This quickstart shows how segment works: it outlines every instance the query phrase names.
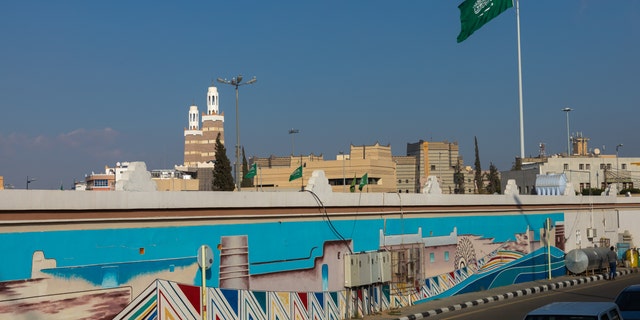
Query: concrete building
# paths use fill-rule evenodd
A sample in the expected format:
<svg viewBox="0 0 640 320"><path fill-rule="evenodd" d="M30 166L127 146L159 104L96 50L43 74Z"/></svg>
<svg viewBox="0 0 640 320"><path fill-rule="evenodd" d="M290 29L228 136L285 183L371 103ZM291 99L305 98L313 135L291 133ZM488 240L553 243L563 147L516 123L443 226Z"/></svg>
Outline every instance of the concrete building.
<svg viewBox="0 0 640 320"><path fill-rule="evenodd" d="M407 156L413 156L417 157L418 182L418 186L424 186L426 182L427 177L432 176L436 176L443 193L447 194L451 194L455 193L456 187L454 180L455 167L459 164L462 168L462 159L459 153L459 147L457 142L451 143L446 141L440 142L429 142L421 140L419 142L407 144Z"/></svg>
<svg viewBox="0 0 640 320"><path fill-rule="evenodd" d="M322 155L293 156L281 157L272 156L267 158L254 157L250 160L251 164L256 163L258 168L258 174L253 178L254 190L263 191L286 191L299 190L304 189L314 170L324 170L324 175L328 178L329 184L334 192L349 192L351 184L359 185L364 174L368 175L368 183L361 192L398 192L396 181L396 164L391 154L391 147L377 144L367 146L355 146L351 145L349 154L338 155L335 160L324 160ZM289 181L290 175L302 165L302 178ZM414 175L411 180L416 180ZM409 172L413 169L409 168Z"/></svg>
<svg viewBox="0 0 640 320"><path fill-rule="evenodd" d="M188 173L186 173L172 169L157 169L151 171L152 180L156 183L158 191L199 191L199 180L194 178Z"/></svg>
<svg viewBox="0 0 640 320"><path fill-rule="evenodd" d="M220 140L224 145L224 114L219 111L219 96L217 87L212 83L207 92L207 111L200 116L198 108L195 104L190 106L188 114L188 126L184 131L184 163L175 167L176 171L184 172L198 181L198 190L205 191L212 191L213 171L215 156L215 144L219 133L220 135Z"/></svg>
<svg viewBox="0 0 640 320"><path fill-rule="evenodd" d="M202 114L202 129L200 127L199 111L197 105L191 105L188 114L188 127L184 131L185 142L184 149L184 166L191 167L204 167L213 168L213 162L215 159L215 142L219 133L221 142L224 143L224 114L219 113L219 100L217 88L212 83L207 92L207 112Z"/></svg>
<svg viewBox="0 0 640 320"><path fill-rule="evenodd" d="M576 192L581 192L585 189L608 189L613 183L618 191L635 188L640 180L640 157L619 157L615 154L602 154L601 150L597 148L590 150L587 145L589 139L581 136L572 138L573 144L572 155L558 154L547 156L542 152L538 157L519 159L515 160L521 164L521 170L514 170L501 172L503 189L509 179L515 180L520 194L535 194L536 175L559 174L564 173Z"/></svg>

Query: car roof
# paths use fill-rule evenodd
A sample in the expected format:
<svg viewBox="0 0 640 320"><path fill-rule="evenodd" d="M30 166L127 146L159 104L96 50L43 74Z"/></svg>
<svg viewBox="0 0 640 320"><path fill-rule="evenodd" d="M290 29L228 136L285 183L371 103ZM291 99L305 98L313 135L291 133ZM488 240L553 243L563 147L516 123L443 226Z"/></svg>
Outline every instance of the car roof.
<svg viewBox="0 0 640 320"><path fill-rule="evenodd" d="M616 304L612 302L554 302L538 308L530 312L528 315L582 315L586 316L591 315L598 315L603 311L617 308Z"/></svg>
<svg viewBox="0 0 640 320"><path fill-rule="evenodd" d="M635 284L627 287L622 290L623 292L632 291L640 291L640 284Z"/></svg>

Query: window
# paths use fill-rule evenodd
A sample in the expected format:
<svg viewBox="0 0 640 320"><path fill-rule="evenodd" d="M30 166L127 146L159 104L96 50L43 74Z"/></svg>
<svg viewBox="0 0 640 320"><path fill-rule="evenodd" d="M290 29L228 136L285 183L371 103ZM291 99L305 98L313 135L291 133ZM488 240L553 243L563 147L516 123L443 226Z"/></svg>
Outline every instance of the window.
<svg viewBox="0 0 640 320"><path fill-rule="evenodd" d="M590 164L586 164L585 167L586 170L590 170Z"/></svg>
<svg viewBox="0 0 640 320"><path fill-rule="evenodd" d="M430 263L435 263L435 253L431 252L429 255L430 259Z"/></svg>
<svg viewBox="0 0 640 320"><path fill-rule="evenodd" d="M564 170L568 170L569 168L569 164L565 163L563 166Z"/></svg>
<svg viewBox="0 0 640 320"><path fill-rule="evenodd" d="M604 164L600 164L600 169L605 169L605 164L603 163Z"/></svg>
<svg viewBox="0 0 640 320"><path fill-rule="evenodd" d="M431 171L435 171L436 170L436 166L435 165L431 165Z"/></svg>
<svg viewBox="0 0 640 320"><path fill-rule="evenodd" d="M612 167L612 166L609 162L606 166L606 167L609 171Z"/></svg>
<svg viewBox="0 0 640 320"><path fill-rule="evenodd" d="M400 179L399 178L398 183L402 183L402 180Z"/></svg>
<svg viewBox="0 0 640 320"><path fill-rule="evenodd" d="M579 170L584 170L584 164L579 164Z"/></svg>
<svg viewBox="0 0 640 320"><path fill-rule="evenodd" d="M623 163L621 166L622 169L625 170L627 169L627 165Z"/></svg>
<svg viewBox="0 0 640 320"><path fill-rule="evenodd" d="M444 261L449 261L449 251L445 251L444 254Z"/></svg>

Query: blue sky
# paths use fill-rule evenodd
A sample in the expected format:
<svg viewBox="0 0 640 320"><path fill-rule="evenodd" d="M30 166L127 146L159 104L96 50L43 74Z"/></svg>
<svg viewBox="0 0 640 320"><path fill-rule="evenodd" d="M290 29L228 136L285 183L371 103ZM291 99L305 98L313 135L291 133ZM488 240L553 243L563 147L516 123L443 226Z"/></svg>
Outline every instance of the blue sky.
<svg viewBox="0 0 640 320"><path fill-rule="evenodd" d="M478 138L481 164L485 170L492 161L501 170L508 170L520 152L516 22L514 6L459 44L455 42L460 29L458 1L444 0L400 1L328 1L0 1L0 172L6 183L25 189L27 175L37 179L29 188L67 188L93 171L100 172L119 161L145 161L149 169L170 168L183 162L183 137L189 106L193 103L206 110L206 89L217 77L257 76L257 83L240 88L240 134L247 156L289 155L292 150L291 127L301 131L294 136L295 154L322 154L332 160L339 151L349 151L349 145L390 144L394 155L405 155L407 143L422 141L457 141L467 166L474 163L474 135ZM566 152L566 117L560 109L571 106L570 130L590 138L590 147L612 154L621 142L620 156L640 156L640 141L636 138L639 116L640 1L520 0L523 80L525 155L537 155L539 142L545 143L547 154ZM233 162L235 139L235 97L233 87L216 83L220 94L220 108L226 115L225 131L228 156Z"/></svg>

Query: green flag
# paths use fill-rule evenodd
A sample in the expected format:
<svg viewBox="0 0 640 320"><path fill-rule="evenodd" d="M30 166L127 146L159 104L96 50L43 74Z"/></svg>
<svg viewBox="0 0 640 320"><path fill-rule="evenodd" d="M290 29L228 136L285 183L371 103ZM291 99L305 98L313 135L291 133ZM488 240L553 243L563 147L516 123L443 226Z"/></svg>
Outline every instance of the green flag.
<svg viewBox="0 0 640 320"><path fill-rule="evenodd" d="M290 181L300 178L302 178L302 165L300 166L294 170L292 174L290 175L289 180Z"/></svg>
<svg viewBox="0 0 640 320"><path fill-rule="evenodd" d="M354 173L354 177L351 183L350 188L350 192L355 192L356 179L356 175Z"/></svg>
<svg viewBox="0 0 640 320"><path fill-rule="evenodd" d="M359 190L362 191L363 187L368 184L368 173L365 173L362 177L359 186Z"/></svg>
<svg viewBox="0 0 640 320"><path fill-rule="evenodd" d="M247 173L244 178L251 179L256 176L257 172L257 165L258 164L254 163L251 168Z"/></svg>
<svg viewBox="0 0 640 320"><path fill-rule="evenodd" d="M509 8L513 7L513 0L465 0L457 7L460 9L461 31L457 38L457 42L460 43L466 39L477 30L481 28L485 24Z"/></svg>

